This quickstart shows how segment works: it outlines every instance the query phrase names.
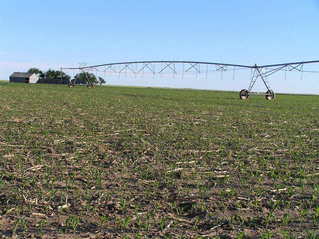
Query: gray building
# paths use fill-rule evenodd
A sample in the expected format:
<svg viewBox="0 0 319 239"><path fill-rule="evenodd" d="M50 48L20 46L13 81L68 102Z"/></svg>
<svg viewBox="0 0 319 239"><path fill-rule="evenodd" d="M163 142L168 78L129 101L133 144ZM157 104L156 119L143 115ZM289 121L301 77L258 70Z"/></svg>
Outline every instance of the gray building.
<svg viewBox="0 0 319 239"><path fill-rule="evenodd" d="M9 77L10 82L21 83L37 83L39 80L39 76L38 74L30 73L19 72L15 72Z"/></svg>

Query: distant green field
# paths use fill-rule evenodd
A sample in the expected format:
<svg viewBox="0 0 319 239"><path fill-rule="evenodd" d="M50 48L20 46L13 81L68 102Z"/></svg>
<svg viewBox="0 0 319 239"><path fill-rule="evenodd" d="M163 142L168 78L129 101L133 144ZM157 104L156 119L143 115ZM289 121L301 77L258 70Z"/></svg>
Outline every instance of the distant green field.
<svg viewBox="0 0 319 239"><path fill-rule="evenodd" d="M237 92L223 92L145 88L113 87L109 86L93 88L77 87L70 89L65 86L16 84L0 83L1 114L0 137L0 238L42 238L204 238L319 238L319 96L278 95L275 101L267 101L261 96L252 97L246 101L240 101Z"/></svg>

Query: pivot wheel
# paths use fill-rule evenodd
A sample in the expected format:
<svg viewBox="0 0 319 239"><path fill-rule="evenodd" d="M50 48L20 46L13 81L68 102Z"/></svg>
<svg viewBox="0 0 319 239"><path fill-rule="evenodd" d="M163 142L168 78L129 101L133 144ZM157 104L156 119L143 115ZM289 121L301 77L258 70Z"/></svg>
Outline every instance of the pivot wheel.
<svg viewBox="0 0 319 239"><path fill-rule="evenodd" d="M241 100L245 100L249 98L249 91L245 89L241 90L239 95Z"/></svg>
<svg viewBox="0 0 319 239"><path fill-rule="evenodd" d="M273 100L275 98L275 94L272 90L268 90L265 95L265 99L268 100Z"/></svg>

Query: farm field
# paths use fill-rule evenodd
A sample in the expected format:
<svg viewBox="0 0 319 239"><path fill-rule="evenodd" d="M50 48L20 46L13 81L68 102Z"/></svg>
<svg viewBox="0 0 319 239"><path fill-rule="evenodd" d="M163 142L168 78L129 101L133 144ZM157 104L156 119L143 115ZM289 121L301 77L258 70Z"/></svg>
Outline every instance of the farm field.
<svg viewBox="0 0 319 239"><path fill-rule="evenodd" d="M77 87L70 89L64 86L15 84L0 83L0 122L0 238L310 238L319 238L319 96L287 95L278 95L275 101L267 101L261 96L252 97L246 101L240 101L237 92L218 92L208 91L104 86L92 89Z"/></svg>

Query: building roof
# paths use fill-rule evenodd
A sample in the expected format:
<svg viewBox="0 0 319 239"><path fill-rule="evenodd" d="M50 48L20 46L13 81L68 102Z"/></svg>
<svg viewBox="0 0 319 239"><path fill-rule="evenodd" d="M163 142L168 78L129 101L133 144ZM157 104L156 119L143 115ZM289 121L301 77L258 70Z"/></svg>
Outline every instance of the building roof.
<svg viewBox="0 0 319 239"><path fill-rule="evenodd" d="M34 73L19 72L15 72L9 77L20 78L28 78L32 76L33 74Z"/></svg>

